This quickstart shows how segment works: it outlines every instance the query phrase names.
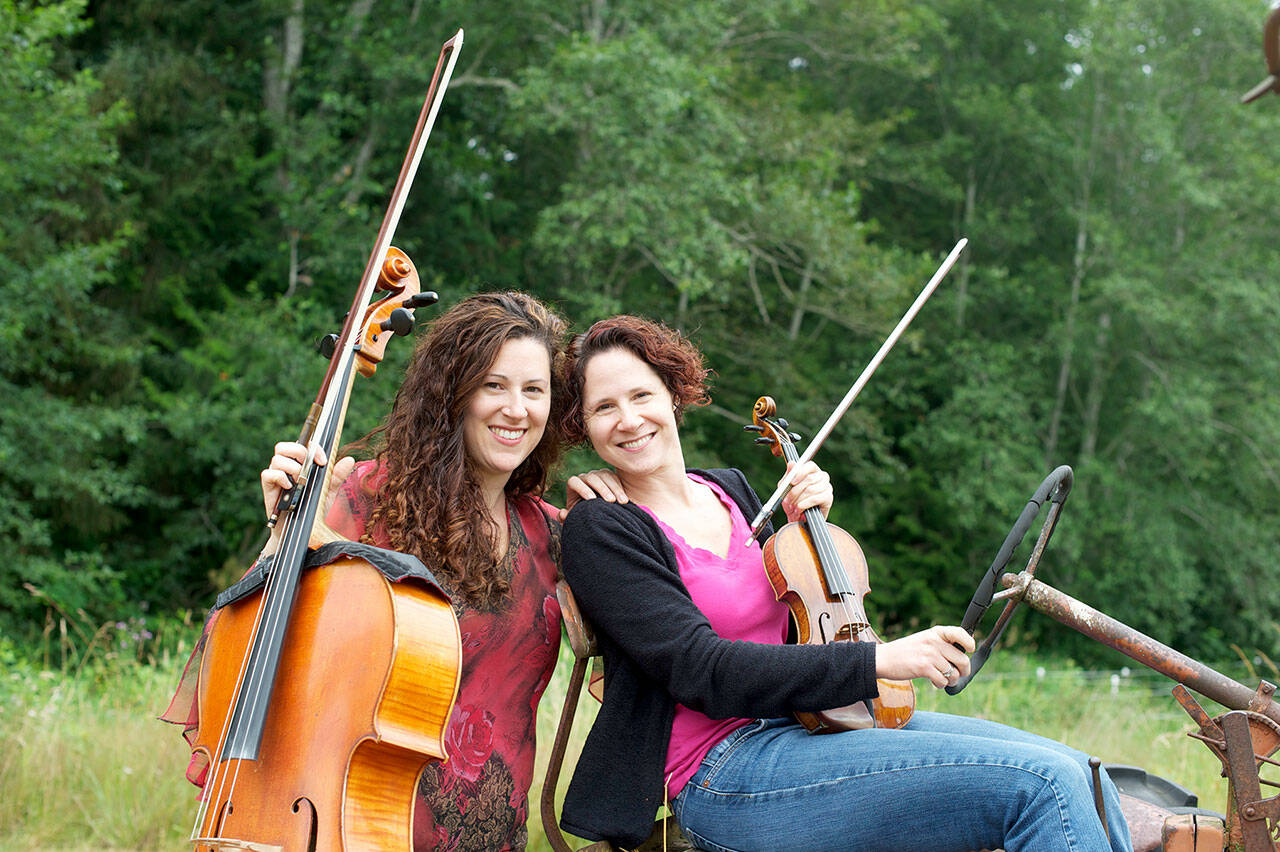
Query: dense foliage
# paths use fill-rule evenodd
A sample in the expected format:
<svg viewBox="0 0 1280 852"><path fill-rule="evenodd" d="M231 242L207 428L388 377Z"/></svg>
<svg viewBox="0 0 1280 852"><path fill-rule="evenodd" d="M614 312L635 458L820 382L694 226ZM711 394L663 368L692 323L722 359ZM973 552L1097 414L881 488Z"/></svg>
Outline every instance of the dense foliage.
<svg viewBox="0 0 1280 852"><path fill-rule="evenodd" d="M781 469L738 432L758 394L771 393L799 432L813 433L950 246L966 235L971 247L819 457L838 483L835 518L860 538L872 567L874 616L889 635L940 619L953 621L1025 499L1054 465L1072 464L1077 483L1042 573L1050 582L1187 651L1221 659L1235 645L1273 655L1279 644L1280 342L1275 245L1277 101L1237 102L1264 71L1257 40L1265 4L1236 0L820 2L691 0L502 3L266 0L0 0L0 299L0 517L10 554L0 565L0 632L32 638L60 619L92 624L201 605L254 554L263 536L256 478L273 441L294 434L324 367L311 342L337 326L372 240L442 41L462 25L467 42L397 240L447 303L482 288L518 287L555 302L579 325L618 310L662 318L695 336L716 372L715 405L690 417L685 445L693 463L740 465L765 492ZM405 347L355 394L348 438L375 425L393 391ZM1040 617L1022 617L1021 639L1082 652L1085 644Z"/></svg>

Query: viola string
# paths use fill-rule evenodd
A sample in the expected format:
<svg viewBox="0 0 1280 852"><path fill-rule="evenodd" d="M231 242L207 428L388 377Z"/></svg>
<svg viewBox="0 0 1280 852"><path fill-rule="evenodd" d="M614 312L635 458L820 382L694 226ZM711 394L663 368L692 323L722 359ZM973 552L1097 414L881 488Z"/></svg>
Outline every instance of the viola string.
<svg viewBox="0 0 1280 852"><path fill-rule="evenodd" d="M812 507L804 512L806 526L811 544L815 548L828 590L839 589L836 595L844 623L841 627L859 625L858 633L859 637L867 620L860 605L851 605L848 600L848 591L851 587L847 574L827 528L825 518L817 507ZM798 460L794 445L787 435L787 440L779 439L784 452L784 458L790 463ZM775 427L777 435L786 436L785 430ZM838 631L833 639L839 639Z"/></svg>
<svg viewBox="0 0 1280 852"><path fill-rule="evenodd" d="M844 623L840 625L831 641L859 641L870 626L860 599L853 588L820 508L812 507L804 511L803 525L819 561L820 570L828 591L834 595L838 603L838 610ZM798 456L787 432L777 425L766 420L774 435L775 440L782 449L785 460L789 462L798 461ZM875 711L871 701L863 701L875 726ZM842 637L841 632L846 628L850 629ZM856 633L851 629L856 627Z"/></svg>

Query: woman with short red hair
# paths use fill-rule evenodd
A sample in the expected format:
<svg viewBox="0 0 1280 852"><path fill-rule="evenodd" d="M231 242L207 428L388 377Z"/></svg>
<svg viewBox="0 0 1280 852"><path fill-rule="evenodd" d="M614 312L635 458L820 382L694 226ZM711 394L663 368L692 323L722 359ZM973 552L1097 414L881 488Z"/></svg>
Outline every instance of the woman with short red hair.
<svg viewBox="0 0 1280 852"><path fill-rule="evenodd" d="M1131 852L1130 841L1114 785L1102 775L1111 839L1095 812L1086 755L1047 739L985 721L921 711L902 729L871 729L812 736L790 714L846 706L877 695L876 679L926 678L940 688L968 673L973 640L961 627L938 626L892 642L787 646L789 610L775 598L746 521L761 505L740 471L686 468L679 431L685 409L708 402L702 356L684 336L660 324L625 315L596 323L570 348L566 370L566 435L589 443L614 470L627 494L579 502L564 525L562 570L595 630L605 661L605 700L579 759L563 808L562 827L574 834L631 848L648 836L657 807L667 800L687 837L706 850L943 852L1002 847L1010 852ZM808 462L782 505L792 521L814 505L827 512L833 500L830 479Z"/></svg>

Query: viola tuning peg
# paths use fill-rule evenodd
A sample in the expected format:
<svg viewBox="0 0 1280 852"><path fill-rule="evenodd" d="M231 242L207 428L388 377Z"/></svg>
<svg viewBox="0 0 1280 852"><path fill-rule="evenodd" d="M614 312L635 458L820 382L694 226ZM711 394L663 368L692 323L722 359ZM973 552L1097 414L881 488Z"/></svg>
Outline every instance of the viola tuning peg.
<svg viewBox="0 0 1280 852"><path fill-rule="evenodd" d="M781 426L784 430L788 428L789 424L787 420L780 418L778 418L777 422L779 426Z"/></svg>
<svg viewBox="0 0 1280 852"><path fill-rule="evenodd" d="M764 431L763 427L758 425L753 424L749 424L742 427L744 431L760 433Z"/></svg>
<svg viewBox="0 0 1280 852"><path fill-rule="evenodd" d="M414 308L423 307L434 304L438 301L439 297L437 293L433 291L427 291L416 294L412 296L404 302L405 306L409 308Z"/></svg>
<svg viewBox="0 0 1280 852"><path fill-rule="evenodd" d="M316 347L318 352L326 359L331 359L337 347L338 337L337 333L331 333L321 338L318 342Z"/></svg>
<svg viewBox="0 0 1280 852"><path fill-rule="evenodd" d="M754 443L764 445L770 445L774 443L774 439L767 437L759 437L754 439Z"/></svg>
<svg viewBox="0 0 1280 852"><path fill-rule="evenodd" d="M804 439L802 437L799 433L790 432L789 435L790 439L794 442L798 442Z"/></svg>
<svg viewBox="0 0 1280 852"><path fill-rule="evenodd" d="M407 335L412 332L414 325L414 317L406 308L401 307L393 310L387 319L380 323L381 330L390 330L397 335Z"/></svg>

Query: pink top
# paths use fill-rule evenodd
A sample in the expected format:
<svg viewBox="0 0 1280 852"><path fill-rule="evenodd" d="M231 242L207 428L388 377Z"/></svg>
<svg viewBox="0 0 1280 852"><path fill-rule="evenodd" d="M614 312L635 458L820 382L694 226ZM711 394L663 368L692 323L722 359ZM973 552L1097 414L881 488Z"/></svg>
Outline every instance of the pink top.
<svg viewBox="0 0 1280 852"><path fill-rule="evenodd" d="M707 618L715 632L723 639L776 645L786 641L789 615L787 607L777 600L765 573L759 543L743 546L749 535L749 525L736 504L718 485L693 474L687 474L691 480L710 487L730 513L732 528L726 557L691 545L646 507L641 507L652 516L673 545L680 575L695 604ZM668 798L674 798L692 776L713 745L750 720L742 718L713 719L677 702L668 749L665 770Z"/></svg>

